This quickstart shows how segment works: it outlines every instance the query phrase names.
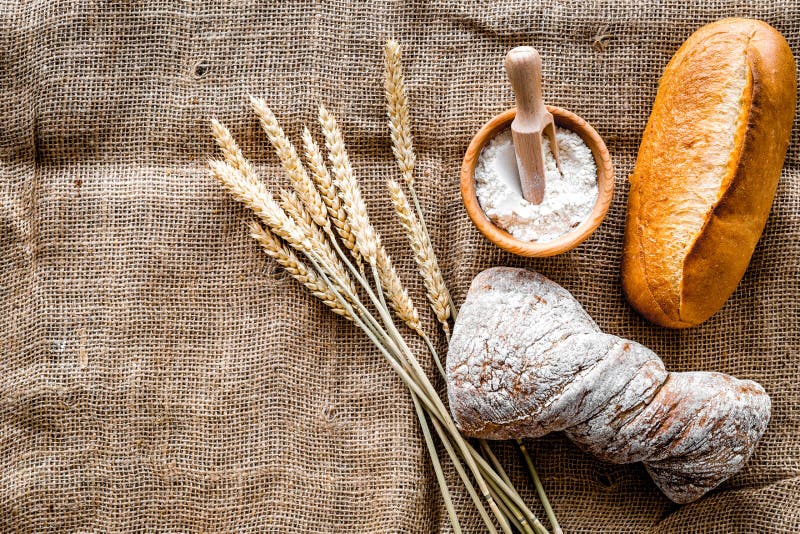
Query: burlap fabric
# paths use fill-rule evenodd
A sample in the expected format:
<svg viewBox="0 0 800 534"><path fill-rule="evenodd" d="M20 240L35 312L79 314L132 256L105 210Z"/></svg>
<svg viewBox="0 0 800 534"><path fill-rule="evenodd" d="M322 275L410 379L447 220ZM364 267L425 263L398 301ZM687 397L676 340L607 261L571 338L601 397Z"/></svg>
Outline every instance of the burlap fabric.
<svg viewBox="0 0 800 534"><path fill-rule="evenodd" d="M406 391L376 350L351 325L329 313L257 249L242 223L249 216L206 175L205 159L216 153L207 122L212 114L226 122L272 187L287 184L246 101L249 93L267 97L289 133L297 139L302 123L314 124L315 105L323 100L339 117L374 219L421 309L425 301L401 232L391 215L382 181L396 172L387 136L382 89L382 42L391 35L403 43L418 155L418 188L445 275L459 302L476 272L493 265L528 266L545 274L572 291L604 329L655 348L672 370L717 370L760 381L773 397L773 419L750 464L740 474L696 504L677 508L660 495L640 465L614 466L595 461L558 434L529 443L555 509L568 532L795 532L800 530L800 293L800 146L796 130L766 230L740 287L722 311L701 327L677 333L649 325L628 308L621 295L619 267L628 176L663 67L684 39L705 22L732 15L756 16L774 25L800 50L800 7L790 0L687 2L428 2L119 2L36 0L1 4L0 173L0 527L1 531L94 532L432 532L450 530ZM501 60L508 47L533 43L543 52L547 100L584 116L605 136L619 177L611 211L598 232L577 250L550 260L525 260L502 253L474 230L461 205L457 182L461 158L472 135L482 123L512 103ZM467 532L483 529L451 469L447 472ZM536 500L513 448L499 446L503 460L534 507Z"/></svg>

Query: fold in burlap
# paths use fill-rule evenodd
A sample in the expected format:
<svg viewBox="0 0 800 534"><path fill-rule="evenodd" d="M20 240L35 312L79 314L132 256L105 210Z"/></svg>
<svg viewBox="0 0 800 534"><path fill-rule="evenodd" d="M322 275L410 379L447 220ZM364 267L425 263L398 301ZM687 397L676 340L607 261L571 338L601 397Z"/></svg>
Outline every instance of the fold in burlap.
<svg viewBox="0 0 800 534"><path fill-rule="evenodd" d="M388 139L382 90L382 41L391 36L403 43L418 155L418 188L446 279L460 302L474 274L492 265L533 267L572 291L605 331L638 340L657 351L672 370L718 370L761 382L773 398L773 419L751 462L741 473L695 504L679 508L661 496L640 465L612 466L595 461L558 434L529 443L552 502L567 532L799 531L800 527L800 293L800 147L796 131L766 230L741 285L722 311L698 328L677 332L648 325L621 298L619 268L628 177L663 67L684 39L705 22L732 15L762 17L782 31L796 51L800 45L800 8L791 0L741 2L539 2L334 2L315 6L302 2L73 2L38 0L2 4L0 174L0 529L4 531L433 532L450 528L404 386L365 338L306 294L255 246L243 223L249 216L206 175L205 159L216 153L207 124L212 114L227 124L272 187L288 183L247 105L247 93L265 96L295 140L303 123L313 126L316 103L323 101L338 115L375 221L421 309L425 300L402 234L388 209L384 178L397 175ZM543 52L547 100L584 116L605 137L618 173L616 196L606 221L591 239L574 251L550 260L526 260L506 255L482 238L465 215L458 193L459 162L472 135L482 123L512 103L501 61L508 47L532 43ZM447 472L466 532L483 530L452 468ZM534 507L536 500L513 448L502 445L501 457Z"/></svg>

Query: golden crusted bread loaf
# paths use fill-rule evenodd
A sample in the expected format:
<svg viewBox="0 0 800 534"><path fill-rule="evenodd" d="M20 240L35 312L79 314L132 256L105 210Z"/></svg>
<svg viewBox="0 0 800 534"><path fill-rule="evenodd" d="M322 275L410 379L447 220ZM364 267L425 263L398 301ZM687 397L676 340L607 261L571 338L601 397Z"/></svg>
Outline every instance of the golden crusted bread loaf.
<svg viewBox="0 0 800 534"><path fill-rule="evenodd" d="M726 19L702 27L686 41L667 65L644 133L630 185L622 271L623 287L629 303L651 322L678 329L700 324L721 308L742 278L765 224L777 186L789 140L795 110L797 86L795 64L789 45L779 32L764 22L746 19Z"/></svg>

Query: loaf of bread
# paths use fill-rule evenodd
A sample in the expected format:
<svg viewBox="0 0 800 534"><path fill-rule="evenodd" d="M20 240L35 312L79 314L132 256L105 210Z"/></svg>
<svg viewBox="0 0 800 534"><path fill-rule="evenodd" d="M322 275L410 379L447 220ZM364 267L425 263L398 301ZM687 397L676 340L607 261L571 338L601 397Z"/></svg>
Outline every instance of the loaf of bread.
<svg viewBox="0 0 800 534"><path fill-rule="evenodd" d="M693 501L737 472L749 459L770 418L770 399L760 384L715 372L667 372L661 359L649 349L633 341L603 333L568 291L541 275L521 269L493 268L480 273L474 280L455 323L447 358L447 383L450 408L457 425L466 435L489 439L536 438L554 431L563 431L572 441L605 461L617 463L643 462L655 482L668 497L679 504Z"/></svg>
<svg viewBox="0 0 800 534"><path fill-rule="evenodd" d="M741 280L767 219L788 146L796 102L796 66L788 43L776 30L764 22L746 19L726 19L702 27L685 42L666 67L640 146L635 168L631 176L622 270L623 287L629 303L651 322L667 327L682 328L700 324L721 308Z"/></svg>

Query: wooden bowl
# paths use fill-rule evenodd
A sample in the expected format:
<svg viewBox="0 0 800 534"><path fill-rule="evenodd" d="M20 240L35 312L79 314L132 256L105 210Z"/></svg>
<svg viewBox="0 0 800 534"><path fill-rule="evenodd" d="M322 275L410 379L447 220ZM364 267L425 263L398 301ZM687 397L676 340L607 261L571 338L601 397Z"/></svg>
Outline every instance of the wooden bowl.
<svg viewBox="0 0 800 534"><path fill-rule="evenodd" d="M581 224L555 240L543 243L523 241L516 238L506 231L495 225L482 210L476 194L474 172L482 149L492 138L510 126L517 112L514 107L488 121L477 133L472 140L464 157L460 177L460 186L463 202L470 218L481 233L489 240L502 249L521 256L532 257L544 257L556 255L573 249L589 237L600 224L605 216L612 200L614 187L614 173L610 155L601 137L588 123L573 113L564 109L552 106L547 106L557 126L577 133L592 152L597 168L598 196L592 211Z"/></svg>

